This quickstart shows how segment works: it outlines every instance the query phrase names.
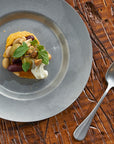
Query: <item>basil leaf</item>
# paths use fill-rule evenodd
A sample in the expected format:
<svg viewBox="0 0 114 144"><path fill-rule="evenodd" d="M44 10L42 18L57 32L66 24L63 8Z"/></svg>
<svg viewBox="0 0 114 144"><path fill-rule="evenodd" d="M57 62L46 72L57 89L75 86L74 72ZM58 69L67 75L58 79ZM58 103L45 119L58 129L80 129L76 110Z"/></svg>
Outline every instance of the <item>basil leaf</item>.
<svg viewBox="0 0 114 144"><path fill-rule="evenodd" d="M31 64L28 62L24 63L23 62L22 67L23 71L26 72L29 70Z"/></svg>
<svg viewBox="0 0 114 144"><path fill-rule="evenodd" d="M13 57L18 58L24 55L28 50L29 49L26 43L24 41L23 44L16 49L13 55Z"/></svg>
<svg viewBox="0 0 114 144"><path fill-rule="evenodd" d="M42 59L42 63L47 64L45 65L49 64L49 59L48 54L46 50L42 49L43 50L38 51L38 58L41 59Z"/></svg>
<svg viewBox="0 0 114 144"><path fill-rule="evenodd" d="M37 46L38 44L37 40L34 40L30 42L32 46Z"/></svg>

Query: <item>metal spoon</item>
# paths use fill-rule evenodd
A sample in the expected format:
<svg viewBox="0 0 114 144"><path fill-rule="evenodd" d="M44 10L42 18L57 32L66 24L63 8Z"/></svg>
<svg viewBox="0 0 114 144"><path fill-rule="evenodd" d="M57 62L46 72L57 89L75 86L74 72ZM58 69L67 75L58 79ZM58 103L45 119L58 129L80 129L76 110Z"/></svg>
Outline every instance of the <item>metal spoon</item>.
<svg viewBox="0 0 114 144"><path fill-rule="evenodd" d="M113 87L114 87L114 62L113 62L107 71L106 76L105 74L105 78L108 84L107 88L104 93L103 95L97 104L91 112L86 118L76 129L73 134L74 138L80 141L84 139L88 131L88 130L93 118L94 117L97 110L105 97L110 89Z"/></svg>

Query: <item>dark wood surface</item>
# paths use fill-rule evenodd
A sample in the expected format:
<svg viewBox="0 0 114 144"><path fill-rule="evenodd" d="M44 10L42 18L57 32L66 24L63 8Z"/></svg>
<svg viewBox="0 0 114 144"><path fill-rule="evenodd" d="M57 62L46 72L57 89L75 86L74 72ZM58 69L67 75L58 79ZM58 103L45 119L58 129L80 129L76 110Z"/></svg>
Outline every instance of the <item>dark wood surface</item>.
<svg viewBox="0 0 114 144"><path fill-rule="evenodd" d="M107 70L109 66L114 60L114 0L66 0L79 14L82 18L86 25L90 34L93 50L93 59L92 68L88 83L78 99L74 102L71 106L61 113L53 117L43 121L30 123L21 123L13 122L1 119L0 120L0 144L114 144L114 92L112 88L98 110L93 120L90 128L88 132L87 136L84 140L80 142L75 140L72 135L74 130L83 120L90 112L102 95L106 88L107 84L104 77Z"/></svg>

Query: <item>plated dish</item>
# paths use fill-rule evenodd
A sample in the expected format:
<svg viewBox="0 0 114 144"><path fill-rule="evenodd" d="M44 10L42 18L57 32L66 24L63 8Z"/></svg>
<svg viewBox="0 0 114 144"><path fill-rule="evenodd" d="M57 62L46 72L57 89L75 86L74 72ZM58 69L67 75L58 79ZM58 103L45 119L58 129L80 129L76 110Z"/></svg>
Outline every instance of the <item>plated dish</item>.
<svg viewBox="0 0 114 144"><path fill-rule="evenodd" d="M46 50L44 46L40 44L40 43L34 34L26 31L21 31L14 33L13 33L8 36L6 43L5 51L3 55L2 66L9 71L14 73L15 75L23 78L36 79L44 79L48 77L48 71L44 69L44 66L49 64L49 60L51 59L51 54L47 51Z"/></svg>
<svg viewBox="0 0 114 144"><path fill-rule="evenodd" d="M25 79L18 77L12 73L6 70L2 66L2 55L0 58L0 117L8 120L26 122L42 120L48 118L57 114L64 110L74 102L78 98L85 86L89 77L91 69L92 59L92 50L90 38L87 30L83 22L80 17L65 1L61 0L40 0L36 1L26 0L14 1L16 0L10 0L10 3L7 3L7 0L3 0L5 1L1 1L0 10L0 34L3 36L0 40L0 54L3 55L4 51L5 43L7 36L18 31L28 31L36 36L40 42L52 56L52 59L49 65L46 66L46 69L49 73L48 77L43 80L29 79Z"/></svg>

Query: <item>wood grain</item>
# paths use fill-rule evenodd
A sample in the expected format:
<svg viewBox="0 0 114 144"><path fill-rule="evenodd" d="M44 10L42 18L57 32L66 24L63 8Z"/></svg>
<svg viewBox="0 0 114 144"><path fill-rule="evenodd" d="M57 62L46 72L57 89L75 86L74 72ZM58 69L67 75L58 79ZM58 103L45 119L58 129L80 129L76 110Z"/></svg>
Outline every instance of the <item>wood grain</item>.
<svg viewBox="0 0 114 144"><path fill-rule="evenodd" d="M114 142L114 90L112 89L104 100L97 112L93 120L90 128L88 132L87 136L84 140L80 142L75 140L72 135L74 130L83 120L90 112L102 95L105 90L107 85L104 77L107 69L114 59L114 0L66 0L79 14L85 23L90 34L93 50L93 60L91 73L87 84L80 96L71 106L61 113L49 119L43 121L30 123L18 123L0 119L0 144L113 144Z"/></svg>

